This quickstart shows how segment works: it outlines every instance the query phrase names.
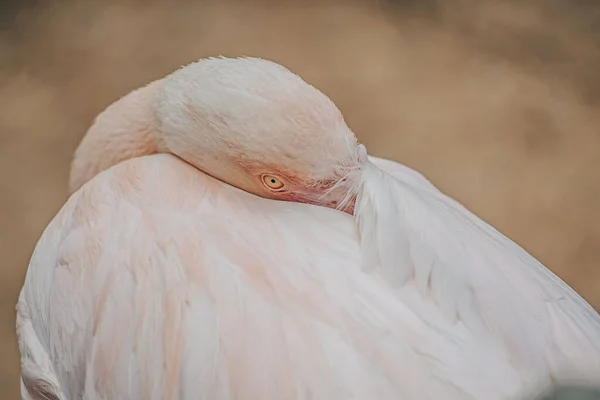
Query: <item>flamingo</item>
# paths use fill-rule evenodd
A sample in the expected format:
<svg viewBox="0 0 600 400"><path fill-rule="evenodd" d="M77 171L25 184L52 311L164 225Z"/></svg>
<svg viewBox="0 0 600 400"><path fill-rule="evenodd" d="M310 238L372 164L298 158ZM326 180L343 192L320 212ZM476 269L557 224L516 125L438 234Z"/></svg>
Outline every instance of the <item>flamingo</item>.
<svg viewBox="0 0 600 400"><path fill-rule="evenodd" d="M212 400L307 399L525 399L555 384L592 384L600 379L600 316L583 298L523 249L443 193L418 172L400 164L368 155L331 99L281 65L264 59L217 57L194 62L121 98L99 115L76 150L70 176L70 198L46 228L36 246L17 305L17 330L21 361L22 399L208 399Z"/></svg>

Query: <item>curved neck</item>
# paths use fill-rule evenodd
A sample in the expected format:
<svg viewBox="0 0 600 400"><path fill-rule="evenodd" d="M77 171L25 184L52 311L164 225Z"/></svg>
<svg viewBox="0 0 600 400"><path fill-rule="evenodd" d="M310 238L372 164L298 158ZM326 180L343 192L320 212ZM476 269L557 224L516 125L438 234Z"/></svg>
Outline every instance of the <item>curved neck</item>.
<svg viewBox="0 0 600 400"><path fill-rule="evenodd" d="M157 91L162 80L157 80L139 89L133 91L107 107L96 119L82 140L75 153L71 168L69 183L69 193L73 193L99 173L123 161L137 157L153 154L159 152L160 146L160 138L157 134L153 106Z"/></svg>

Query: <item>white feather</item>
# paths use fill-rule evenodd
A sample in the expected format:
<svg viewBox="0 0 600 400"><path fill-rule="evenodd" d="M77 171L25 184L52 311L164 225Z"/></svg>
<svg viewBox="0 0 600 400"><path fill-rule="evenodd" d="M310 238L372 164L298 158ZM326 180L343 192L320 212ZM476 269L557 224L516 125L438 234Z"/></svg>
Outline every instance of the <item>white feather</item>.
<svg viewBox="0 0 600 400"><path fill-rule="evenodd" d="M395 292L361 270L359 249L351 216L332 209L260 199L208 177L174 157L157 155L124 162L99 175L74 195L47 228L32 259L19 304L21 326L31 322L34 331L21 331L19 338L22 348L41 343L34 359L23 352L26 373L58 383L55 394L62 399L191 399L204 398L213 400L273 398L445 399L504 399L534 387L509 360L512 355L503 345L478 336L464 327L436 319L434 311L421 315L406 305ZM123 192L123 179L135 170L140 176L134 189ZM544 370L538 370L535 377L549 379ZM51 365L36 361L46 356Z"/></svg>
<svg viewBox="0 0 600 400"><path fill-rule="evenodd" d="M364 265L397 290L398 296L415 309L423 306L415 297L415 293L433 302L448 323L461 324L481 338L487 337L503 343L512 355L511 363L523 371L547 371L555 379L569 375L571 379L594 380L600 375L600 341L596 333L600 331L600 320L596 312L565 283L509 239L440 192L396 178L365 158L355 212ZM569 334L577 344L572 352L558 352L553 344L561 336L563 341ZM587 371L576 376L568 370L587 357L580 351L588 352ZM568 325L560 326L552 324L556 320L561 320Z"/></svg>

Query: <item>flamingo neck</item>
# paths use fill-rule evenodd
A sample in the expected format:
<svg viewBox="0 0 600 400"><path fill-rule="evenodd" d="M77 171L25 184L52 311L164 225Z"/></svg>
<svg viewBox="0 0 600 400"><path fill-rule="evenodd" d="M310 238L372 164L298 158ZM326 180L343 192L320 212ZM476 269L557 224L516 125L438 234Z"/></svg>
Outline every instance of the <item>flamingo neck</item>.
<svg viewBox="0 0 600 400"><path fill-rule="evenodd" d="M96 119L82 140L75 153L71 168L69 183L69 193L73 193L98 174L121 162L134 158L161 152L160 137L157 133L153 105L161 80L157 80L139 89L133 91L107 107Z"/></svg>

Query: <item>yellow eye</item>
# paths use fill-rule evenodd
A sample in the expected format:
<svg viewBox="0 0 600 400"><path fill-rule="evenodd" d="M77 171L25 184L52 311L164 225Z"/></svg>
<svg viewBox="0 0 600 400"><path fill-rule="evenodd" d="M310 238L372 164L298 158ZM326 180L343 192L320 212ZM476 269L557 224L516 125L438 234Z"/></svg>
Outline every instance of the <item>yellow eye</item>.
<svg viewBox="0 0 600 400"><path fill-rule="evenodd" d="M265 185L269 188L273 190L278 190L283 188L284 187L284 183L277 177L273 175L265 174L263 175L262 176L262 180Z"/></svg>

